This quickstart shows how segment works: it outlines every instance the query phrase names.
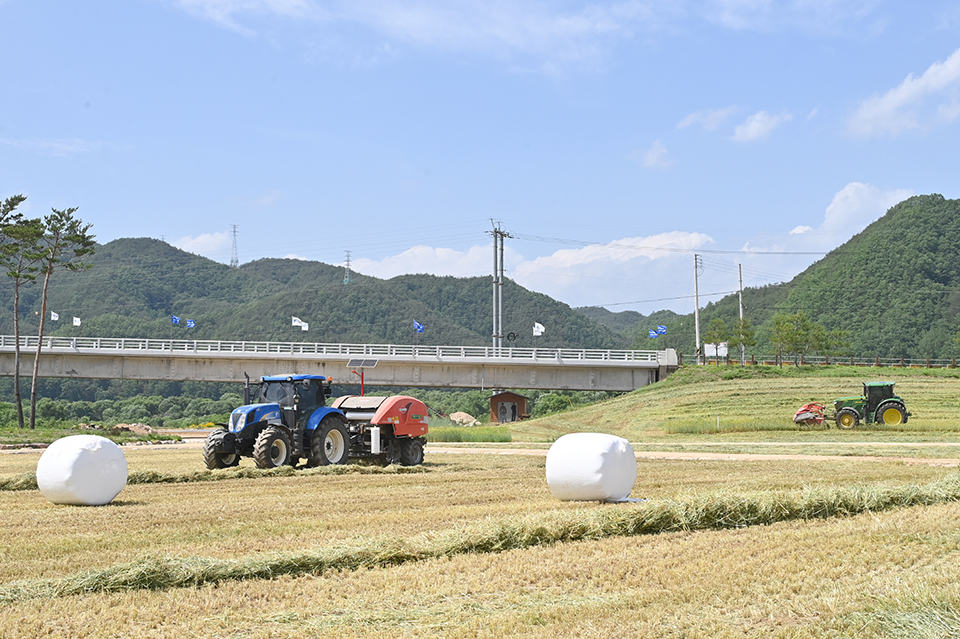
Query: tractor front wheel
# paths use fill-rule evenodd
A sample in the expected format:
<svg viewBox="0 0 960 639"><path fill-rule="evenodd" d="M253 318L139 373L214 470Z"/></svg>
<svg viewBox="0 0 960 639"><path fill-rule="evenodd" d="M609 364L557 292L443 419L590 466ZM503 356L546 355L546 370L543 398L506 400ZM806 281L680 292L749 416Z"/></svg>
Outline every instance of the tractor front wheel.
<svg viewBox="0 0 960 639"><path fill-rule="evenodd" d="M253 457L257 468L275 468L285 465L289 462L291 454L291 447L286 434L278 428L271 426L264 429L257 438L253 450Z"/></svg>
<svg viewBox="0 0 960 639"><path fill-rule="evenodd" d="M877 421L882 424L887 425L897 425L905 422L906 411L903 405L896 403L892 403L880 407L877 412Z"/></svg>
<svg viewBox="0 0 960 639"><path fill-rule="evenodd" d="M315 430L311 443L311 452L308 465L312 467L330 465L346 464L349 456L349 436L346 426L338 419L331 417L324 418Z"/></svg>
<svg viewBox="0 0 960 639"><path fill-rule="evenodd" d="M847 408L839 411L836 416L836 423L838 428L848 430L855 428L859 423L859 416L857 412L851 409Z"/></svg>
<svg viewBox="0 0 960 639"><path fill-rule="evenodd" d="M211 470L218 469L222 469L237 466L240 460L240 456L235 453L223 453L217 452L216 448L223 434L227 433L226 429L217 429L210 434L204 443L203 452L203 456L206 467Z"/></svg>
<svg viewBox="0 0 960 639"><path fill-rule="evenodd" d="M413 466L422 464L424 459L424 451L423 440L414 438L416 439L405 439L400 441L400 463L404 466Z"/></svg>

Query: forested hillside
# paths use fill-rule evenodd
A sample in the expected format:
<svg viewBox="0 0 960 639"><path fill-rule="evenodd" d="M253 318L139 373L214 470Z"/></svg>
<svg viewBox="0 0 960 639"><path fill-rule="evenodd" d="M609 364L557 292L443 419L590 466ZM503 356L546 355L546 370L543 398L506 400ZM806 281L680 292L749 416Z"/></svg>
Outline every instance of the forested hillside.
<svg viewBox="0 0 960 639"><path fill-rule="evenodd" d="M948 200L937 194L912 197L889 209L888 213L787 283L743 290L746 315L756 330L759 342L751 351L770 354L769 325L774 314L801 312L828 330L846 331L847 352L864 357L960 358L960 346L954 341L960 326L960 200ZM713 318L721 318L732 327L738 315L737 295L731 295L700 310L702 332ZM684 334L681 351L693 353L692 316L685 316L672 334ZM646 338L645 324L633 341L638 348L651 348L662 341Z"/></svg>
<svg viewBox="0 0 960 639"><path fill-rule="evenodd" d="M385 280L352 273L350 284L344 285L342 268L316 262L287 259L263 259L234 268L185 252L155 239L120 239L99 247L87 272L57 274L52 284L47 308L60 314L60 321L47 323L46 334L61 335L204 339L374 343L490 345L491 339L491 281L487 277L465 278L407 275ZM630 339L572 310L565 304L506 281L504 293L504 332L515 336L509 345L582 348L626 348ZM23 334L36 334L39 285L26 286L21 301ZM0 281L4 312L0 313L0 331L12 333L12 294L10 281ZM544 335L536 338L531 333L535 321L547 327ZM310 325L307 332L290 324L294 315ZM425 326L423 334L414 332L414 320ZM172 324L171 315L181 317L180 325ZM72 317L80 317L81 326L73 326ZM195 327L187 328L186 319L194 320Z"/></svg>

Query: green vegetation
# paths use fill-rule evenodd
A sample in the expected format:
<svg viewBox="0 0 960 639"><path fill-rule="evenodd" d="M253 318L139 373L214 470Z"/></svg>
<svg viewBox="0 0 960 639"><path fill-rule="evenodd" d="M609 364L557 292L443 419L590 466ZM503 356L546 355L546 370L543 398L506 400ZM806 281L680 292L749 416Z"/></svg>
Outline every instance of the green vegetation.
<svg viewBox="0 0 960 639"><path fill-rule="evenodd" d="M441 426L437 427L431 426L427 438L429 442L511 442L510 428L503 426Z"/></svg>
<svg viewBox="0 0 960 639"><path fill-rule="evenodd" d="M872 441L888 433L913 438L960 432L960 369L890 368L835 366L763 366L711 365L685 366L661 382L597 404L512 425L513 441L552 441L565 432L608 432L636 441L692 435L734 437L751 433L784 433L793 439L851 441L869 436ZM897 382L896 392L904 398L912 415L907 423L895 426L872 425L841 433L835 430L832 423L815 426L796 425L792 420L795 411L803 404L814 401L828 403L836 398L860 393L863 381L887 380Z"/></svg>
<svg viewBox="0 0 960 639"><path fill-rule="evenodd" d="M758 329L757 345L747 351L761 357L771 357L778 351L773 318L778 315L796 317L801 311L813 326L818 326L840 343L840 349L860 357L949 358L960 357L960 344L954 340L960 323L960 270L956 258L960 253L960 200L948 200L938 194L911 197L891 208L888 213L787 283L744 289L743 302L752 325ZM685 354L694 353L693 315L669 317L652 313L649 317L590 311L597 320L633 338L633 347L642 349L672 347ZM701 311L701 326L708 327L715 318L732 327L740 314L737 296L732 294L715 303L709 303ZM668 325L668 335L651 340L646 332L658 323Z"/></svg>
<svg viewBox="0 0 960 639"><path fill-rule="evenodd" d="M49 333L58 336L142 337L165 339L232 340L413 344L415 318L427 328L417 338L420 344L490 345L490 286L488 277L461 278L406 274L386 281L353 273L350 285L343 285L343 268L316 262L288 259L261 259L235 268L184 252L156 239L120 239L98 247L91 271L60 280L49 292L49 309L83 318L80 328L61 320ZM555 300L507 281L505 285L504 331L517 335L508 345L516 347L626 348L630 340ZM36 287L28 287L23 293L21 318L26 332L35 332L40 302ZM10 312L0 315L0 332L12 332L12 291L10 282L0 282L0 295ZM195 328L171 324L171 315L196 320ZM308 333L291 326L290 316L300 317L310 325ZM536 320L549 328L546 334L535 339L530 332Z"/></svg>

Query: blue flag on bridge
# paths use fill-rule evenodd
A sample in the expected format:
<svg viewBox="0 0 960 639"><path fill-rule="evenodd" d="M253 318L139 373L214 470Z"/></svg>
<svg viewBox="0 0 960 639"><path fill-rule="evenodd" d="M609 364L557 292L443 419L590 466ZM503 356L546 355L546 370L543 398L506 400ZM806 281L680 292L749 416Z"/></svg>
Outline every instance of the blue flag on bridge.
<svg viewBox="0 0 960 639"><path fill-rule="evenodd" d="M171 320L173 325L179 325L180 321L179 317L175 315L171 315Z"/></svg>
<svg viewBox="0 0 960 639"><path fill-rule="evenodd" d="M658 337L658 333L657 331L653 329L649 329L649 333L648 334L650 338L656 338Z"/></svg>
<svg viewBox="0 0 960 639"><path fill-rule="evenodd" d="M656 331L659 334L666 334L667 332L667 327L663 325L658 325Z"/></svg>
<svg viewBox="0 0 960 639"><path fill-rule="evenodd" d="M418 333L422 333L426 330L425 329L424 325L415 320L414 323L414 327L416 332Z"/></svg>
<svg viewBox="0 0 960 639"><path fill-rule="evenodd" d="M191 328L195 327L195 321L191 319L187 319L186 322L186 324L187 328Z"/></svg>

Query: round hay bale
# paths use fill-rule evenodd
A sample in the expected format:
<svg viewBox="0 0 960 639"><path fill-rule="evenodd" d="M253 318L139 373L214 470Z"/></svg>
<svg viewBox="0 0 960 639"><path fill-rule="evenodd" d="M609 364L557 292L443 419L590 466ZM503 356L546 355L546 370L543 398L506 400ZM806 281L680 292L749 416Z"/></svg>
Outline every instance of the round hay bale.
<svg viewBox="0 0 960 639"><path fill-rule="evenodd" d="M596 433L572 433L560 437L549 449L546 460L546 477L549 488L556 498L567 501L618 501L626 499L632 490L636 480L637 464L633 449L627 440L616 436Z"/></svg>
<svg viewBox="0 0 960 639"><path fill-rule="evenodd" d="M119 446L107 438L95 435L76 435L59 439L49 446L38 461L36 475L39 489L48 500L56 504L97 506L110 503L124 488L128 477L128 467L123 453Z"/></svg>

